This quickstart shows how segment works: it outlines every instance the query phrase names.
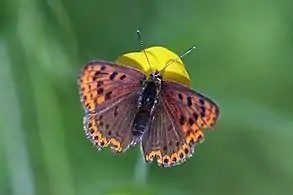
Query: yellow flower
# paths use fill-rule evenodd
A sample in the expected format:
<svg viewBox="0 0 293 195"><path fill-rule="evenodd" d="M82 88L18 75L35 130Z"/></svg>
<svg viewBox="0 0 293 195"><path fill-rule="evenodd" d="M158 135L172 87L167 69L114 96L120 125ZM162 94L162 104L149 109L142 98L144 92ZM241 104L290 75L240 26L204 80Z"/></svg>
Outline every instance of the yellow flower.
<svg viewBox="0 0 293 195"><path fill-rule="evenodd" d="M136 68L144 72L148 77L152 71L159 70L163 69L169 62L177 59L179 60L173 61L171 65L167 67L163 73L163 79L167 81L175 81L184 85L190 86L190 79L184 64L177 54L163 47L159 46L156 46L145 49L150 64L149 64L145 55L143 51L138 52L126 53L119 57L116 61L121 64L131 66Z"/></svg>

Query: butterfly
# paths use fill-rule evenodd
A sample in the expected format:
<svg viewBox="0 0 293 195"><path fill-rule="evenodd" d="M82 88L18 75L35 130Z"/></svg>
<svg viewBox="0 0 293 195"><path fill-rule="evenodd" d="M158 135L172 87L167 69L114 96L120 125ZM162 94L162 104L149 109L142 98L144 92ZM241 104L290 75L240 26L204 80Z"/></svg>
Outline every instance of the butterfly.
<svg viewBox="0 0 293 195"><path fill-rule="evenodd" d="M202 142L204 137L203 130L215 127L219 114L219 107L213 100L202 94L193 90L190 88L174 81L165 81L163 78L163 71L155 70L148 76L143 72L133 67L111 62L103 61L91 61L84 66L79 76L78 82L80 97L85 113L83 121L84 128L87 138L93 142L97 149L101 150L109 145L113 153L121 153L125 151L130 147L140 143L145 162L150 162L156 160L158 166L166 167L170 167L181 164L193 154L196 144Z"/></svg>

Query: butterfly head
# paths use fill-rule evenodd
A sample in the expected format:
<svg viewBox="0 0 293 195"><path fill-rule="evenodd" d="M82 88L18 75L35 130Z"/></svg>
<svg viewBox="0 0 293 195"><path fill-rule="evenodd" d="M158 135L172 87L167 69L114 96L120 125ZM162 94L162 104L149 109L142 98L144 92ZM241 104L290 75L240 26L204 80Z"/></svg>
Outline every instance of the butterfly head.
<svg viewBox="0 0 293 195"><path fill-rule="evenodd" d="M162 72L157 70L156 71L150 74L149 80L156 83L156 84L161 85L163 78Z"/></svg>

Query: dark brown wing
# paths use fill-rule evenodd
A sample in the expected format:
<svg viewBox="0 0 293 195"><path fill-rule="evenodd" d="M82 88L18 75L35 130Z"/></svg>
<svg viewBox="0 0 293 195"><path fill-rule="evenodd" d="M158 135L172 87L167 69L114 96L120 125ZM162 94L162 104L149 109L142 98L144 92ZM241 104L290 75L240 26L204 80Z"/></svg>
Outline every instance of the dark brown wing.
<svg viewBox="0 0 293 195"><path fill-rule="evenodd" d="M195 144L203 140L204 135L201 129L208 128L214 126L219 115L219 108L213 101L202 94L196 92L189 88L174 82L165 82L163 85L161 98L156 110L150 129L147 129L143 137L142 146L146 161L152 161L155 157L159 166L169 167L183 163L189 157L193 154Z"/></svg>
<svg viewBox="0 0 293 195"><path fill-rule="evenodd" d="M107 146L110 142L116 152L120 152L126 149L132 143L131 130L132 123L135 113L136 105L136 99L141 88L140 82L145 79L145 75L138 70L127 66L118 65L113 63L101 61L94 61L85 65L85 66L81 72L78 83L79 85L80 98L85 111L84 124L84 128L88 137L100 148Z"/></svg>

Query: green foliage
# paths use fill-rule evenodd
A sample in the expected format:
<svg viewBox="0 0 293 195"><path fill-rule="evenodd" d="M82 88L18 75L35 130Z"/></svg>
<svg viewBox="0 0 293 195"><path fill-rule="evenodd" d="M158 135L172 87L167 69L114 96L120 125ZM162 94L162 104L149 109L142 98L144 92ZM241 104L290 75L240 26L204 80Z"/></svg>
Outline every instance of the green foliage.
<svg viewBox="0 0 293 195"><path fill-rule="evenodd" d="M95 194L99 195L208 194L266 195L293 194L293 157L291 149L293 145L293 105L291 101L293 97L293 60L292 56L293 50L293 2L288 0L274 1L255 0L191 1L116 1L112 0L106 1L93 0L83 1L49 0L1 0L0 5L0 134L0 194L31 195L80 195ZM82 126L83 111L79 100L76 81L80 69L85 62L94 59L114 60L123 53L140 50L135 31L138 28L142 30L146 46L162 45L179 54L194 44L198 50L184 59L187 68L191 77L193 88L206 94L218 102L221 109L221 117L215 131L206 133L206 141L196 148L196 154L184 165L168 169L159 168L154 164L143 164L138 146L119 156L114 156L107 150L98 153L85 138Z"/></svg>

